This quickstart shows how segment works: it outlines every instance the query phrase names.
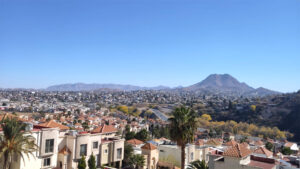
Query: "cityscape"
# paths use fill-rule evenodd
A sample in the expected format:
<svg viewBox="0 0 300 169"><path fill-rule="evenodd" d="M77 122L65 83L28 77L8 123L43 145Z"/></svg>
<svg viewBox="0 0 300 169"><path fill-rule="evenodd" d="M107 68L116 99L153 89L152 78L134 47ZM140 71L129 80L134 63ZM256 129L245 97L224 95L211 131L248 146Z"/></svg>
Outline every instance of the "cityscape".
<svg viewBox="0 0 300 169"><path fill-rule="evenodd" d="M0 169L295 169L300 168L300 66L300 0L280 1L263 0L259 1L247 0L243 1L229 0L224 1L162 0L153 1L141 0L93 0L89 1L69 0L34 0L18 1L0 0L0 161Z"/></svg>

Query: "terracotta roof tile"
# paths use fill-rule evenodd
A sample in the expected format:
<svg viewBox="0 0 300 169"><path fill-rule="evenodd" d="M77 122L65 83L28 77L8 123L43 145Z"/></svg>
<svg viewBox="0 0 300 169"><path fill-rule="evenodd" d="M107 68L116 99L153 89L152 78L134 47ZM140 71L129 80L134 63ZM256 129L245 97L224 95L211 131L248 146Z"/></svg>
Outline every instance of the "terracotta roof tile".
<svg viewBox="0 0 300 169"><path fill-rule="evenodd" d="M237 141L232 140L229 141L224 144L227 146L234 146L239 143L235 142Z"/></svg>
<svg viewBox="0 0 300 169"><path fill-rule="evenodd" d="M237 144L234 146L229 148L224 152L224 156L234 157L241 158L245 157L251 154L251 150L247 148L249 147L246 146L241 144Z"/></svg>
<svg viewBox="0 0 300 169"><path fill-rule="evenodd" d="M153 150L157 149L157 147L150 143L146 143L145 145L140 148L142 149L149 150Z"/></svg>
<svg viewBox="0 0 300 169"><path fill-rule="evenodd" d="M254 153L259 154L263 154L267 156L265 157L270 157L274 154L272 152L267 149L263 147L259 147L258 149L254 150Z"/></svg>
<svg viewBox="0 0 300 169"><path fill-rule="evenodd" d="M127 141L126 142L132 145L139 145L145 143L143 141L136 139L132 139Z"/></svg>
<svg viewBox="0 0 300 169"><path fill-rule="evenodd" d="M56 122L53 120L51 120L45 123L39 124L39 126L41 126L51 128L59 128L61 130L67 130L70 128L66 126Z"/></svg>
<svg viewBox="0 0 300 169"><path fill-rule="evenodd" d="M117 132L117 130L114 126L110 125L104 125L106 124L102 125L95 129L90 132L93 133L110 133Z"/></svg>

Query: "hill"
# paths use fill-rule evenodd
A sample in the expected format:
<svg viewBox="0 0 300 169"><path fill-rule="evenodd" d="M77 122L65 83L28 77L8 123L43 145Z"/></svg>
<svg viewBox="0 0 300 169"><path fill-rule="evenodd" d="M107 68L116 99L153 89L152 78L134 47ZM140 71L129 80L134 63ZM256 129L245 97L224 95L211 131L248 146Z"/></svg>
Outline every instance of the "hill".
<svg viewBox="0 0 300 169"><path fill-rule="evenodd" d="M234 95L256 96L264 96L268 95L279 94L279 92L274 91L266 89L261 87L256 89L246 84L247 83L240 82L235 78L228 74L212 74L202 81L193 85L183 88L183 90L198 92L205 92L216 93Z"/></svg>
<svg viewBox="0 0 300 169"><path fill-rule="evenodd" d="M162 86L150 87L143 87L131 85L110 84L100 84L92 83L94 84L79 83L75 83L73 84L64 84L49 86L50 87L46 88L46 91L90 91L102 89L110 89L127 91L140 90L160 90L169 89L169 87Z"/></svg>

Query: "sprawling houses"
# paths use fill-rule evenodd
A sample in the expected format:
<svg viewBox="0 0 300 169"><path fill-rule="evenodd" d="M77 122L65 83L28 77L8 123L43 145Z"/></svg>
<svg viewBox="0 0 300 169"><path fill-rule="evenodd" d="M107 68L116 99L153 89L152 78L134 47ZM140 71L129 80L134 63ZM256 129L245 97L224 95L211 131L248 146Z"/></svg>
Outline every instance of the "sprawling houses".
<svg viewBox="0 0 300 169"><path fill-rule="evenodd" d="M103 125L91 132L78 132L74 130L70 130L68 127L51 120L47 122L37 125L29 124L27 129L34 138L37 145L38 145L39 149L27 158L23 161L20 157L16 157L15 161L12 165L12 169L76 169L78 160L83 156L86 156L87 161L92 153L96 158L96 165L99 167L103 165L109 165L118 168L122 167L122 161L124 157L124 140L116 136L117 131L113 126Z"/></svg>

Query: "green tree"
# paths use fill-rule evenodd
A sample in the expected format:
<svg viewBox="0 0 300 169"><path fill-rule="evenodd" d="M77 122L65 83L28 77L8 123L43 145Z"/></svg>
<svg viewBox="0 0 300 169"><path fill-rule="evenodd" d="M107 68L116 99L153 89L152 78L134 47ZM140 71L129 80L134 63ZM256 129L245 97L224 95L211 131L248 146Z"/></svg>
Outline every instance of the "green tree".
<svg viewBox="0 0 300 169"><path fill-rule="evenodd" d="M96 163L95 156L92 154L91 154L88 161L88 165L89 169L96 169Z"/></svg>
<svg viewBox="0 0 300 169"><path fill-rule="evenodd" d="M143 156L139 154L134 154L136 155L132 155L130 158L129 162L132 168L137 169L143 167L145 165L145 161L144 156Z"/></svg>
<svg viewBox="0 0 300 169"><path fill-rule="evenodd" d="M189 164L187 169L208 169L208 167L204 160L200 161L201 160L197 160L195 161L194 161Z"/></svg>
<svg viewBox="0 0 300 169"><path fill-rule="evenodd" d="M268 142L267 142L265 146L268 150L272 151L274 146L273 145L272 143Z"/></svg>
<svg viewBox="0 0 300 169"><path fill-rule="evenodd" d="M170 129L170 136L172 141L176 141L177 145L181 147L181 169L185 169L185 150L186 144L192 142L194 139L194 134L196 130L197 126L197 122L196 117L197 115L195 111L189 108L187 108L183 106L177 108L172 112L172 116L173 117L169 118L170 124L169 131Z"/></svg>
<svg viewBox="0 0 300 169"><path fill-rule="evenodd" d="M283 147L281 152L283 153L281 154L287 155L291 155L292 154L292 150L288 147Z"/></svg>
<svg viewBox="0 0 300 169"><path fill-rule="evenodd" d="M138 133L135 134L135 138L139 140L145 141L149 138L149 134L147 130L145 129L140 130Z"/></svg>
<svg viewBox="0 0 300 169"><path fill-rule="evenodd" d="M86 169L86 163L85 158L83 155L80 160L78 162L78 167L77 165L78 169Z"/></svg>
<svg viewBox="0 0 300 169"><path fill-rule="evenodd" d="M84 130L85 132L89 127L88 123L86 121L82 123L82 126Z"/></svg>
<svg viewBox="0 0 300 169"><path fill-rule="evenodd" d="M30 135L28 135L28 132L24 129L26 128L26 124L18 122L16 118L5 118L7 119L2 119L1 123L1 127L3 131L3 135L0 136L0 160L2 157L3 161L3 168L6 169L11 169L11 165L13 162L14 157L21 157L21 158L25 163L24 159L24 155L26 155L29 159L29 155L34 155L33 153L37 150L37 146L34 142L34 138Z"/></svg>
<svg viewBox="0 0 300 169"><path fill-rule="evenodd" d="M127 165L130 161L130 159L133 154L133 149L131 145L126 142L124 144L124 161Z"/></svg>
<svg viewBox="0 0 300 169"><path fill-rule="evenodd" d="M125 139L128 140L135 138L135 133L133 132L129 132L125 134Z"/></svg>

